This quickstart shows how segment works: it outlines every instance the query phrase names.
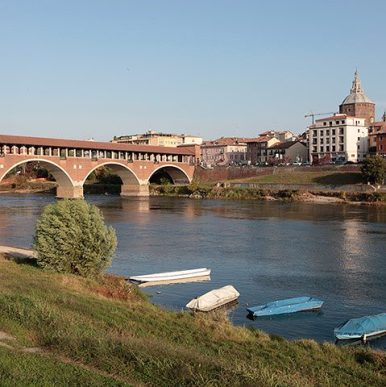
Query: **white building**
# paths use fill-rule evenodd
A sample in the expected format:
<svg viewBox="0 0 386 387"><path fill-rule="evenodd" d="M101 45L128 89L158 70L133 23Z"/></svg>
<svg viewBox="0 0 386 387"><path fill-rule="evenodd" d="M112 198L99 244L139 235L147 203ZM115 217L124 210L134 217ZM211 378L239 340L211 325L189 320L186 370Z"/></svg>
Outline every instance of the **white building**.
<svg viewBox="0 0 386 387"><path fill-rule="evenodd" d="M312 125L308 129L309 139L310 162L315 163L326 161L359 162L364 159L368 151L368 128L365 123L365 118L352 117L345 114L335 114L333 116L319 119Z"/></svg>
<svg viewBox="0 0 386 387"><path fill-rule="evenodd" d="M143 134L139 134L119 136L114 136L112 142L117 143L124 143L142 145L164 146L169 147L176 147L182 145L201 145L204 140L200 137L191 135L183 134L164 133L155 131L154 130L150 130Z"/></svg>

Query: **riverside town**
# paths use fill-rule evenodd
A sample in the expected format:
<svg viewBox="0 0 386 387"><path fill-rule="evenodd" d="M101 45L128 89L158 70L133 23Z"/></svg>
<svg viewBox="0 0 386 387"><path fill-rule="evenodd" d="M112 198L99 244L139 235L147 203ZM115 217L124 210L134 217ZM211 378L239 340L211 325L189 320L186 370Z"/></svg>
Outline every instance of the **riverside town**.
<svg viewBox="0 0 386 387"><path fill-rule="evenodd" d="M370 5L354 0L339 3L274 0L270 2L174 1L57 2L0 0L0 107L0 386L386 386L386 91L383 42L386 2L375 0Z"/></svg>

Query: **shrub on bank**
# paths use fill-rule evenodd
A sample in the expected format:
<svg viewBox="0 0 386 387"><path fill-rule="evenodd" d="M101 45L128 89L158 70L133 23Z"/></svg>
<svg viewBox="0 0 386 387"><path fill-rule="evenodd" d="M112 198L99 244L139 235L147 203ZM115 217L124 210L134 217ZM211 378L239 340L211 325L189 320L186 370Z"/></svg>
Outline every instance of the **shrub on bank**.
<svg viewBox="0 0 386 387"><path fill-rule="evenodd" d="M297 190L290 190L284 189L286 190L280 190L272 194L273 196L277 198L289 200L293 200L297 198L299 195L299 191Z"/></svg>
<svg viewBox="0 0 386 387"><path fill-rule="evenodd" d="M361 168L361 171L363 179L367 183L380 185L383 184L386 176L386 161L380 154L375 156L369 157L365 159Z"/></svg>
<svg viewBox="0 0 386 387"><path fill-rule="evenodd" d="M83 200L63 200L45 207L41 216L37 223L34 240L34 248L36 252L38 264L44 268L50 269L59 272L70 273L86 277L96 276L110 265L112 256L116 250L117 241L114 229L105 225L103 217L99 209Z"/></svg>

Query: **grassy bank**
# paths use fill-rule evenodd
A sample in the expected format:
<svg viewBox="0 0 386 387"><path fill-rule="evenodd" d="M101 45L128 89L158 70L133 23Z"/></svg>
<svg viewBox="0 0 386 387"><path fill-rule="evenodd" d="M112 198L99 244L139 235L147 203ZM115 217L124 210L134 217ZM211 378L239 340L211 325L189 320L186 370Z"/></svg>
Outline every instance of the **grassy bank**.
<svg viewBox="0 0 386 387"><path fill-rule="evenodd" d="M338 185L357 184L362 182L362 177L360 172L351 172L329 171L288 171L284 169L278 168L272 174L257 176L250 178L233 180L236 182L270 184L308 184L331 185Z"/></svg>
<svg viewBox="0 0 386 387"><path fill-rule="evenodd" d="M42 180L28 181L24 180L12 179L12 181L4 180L0 185L0 192L18 192L22 193L26 192L30 193L47 192L55 192L56 188L56 182Z"/></svg>
<svg viewBox="0 0 386 387"><path fill-rule="evenodd" d="M211 185L197 184L193 184L186 186L176 186L172 185L156 186L151 186L151 195L189 197L199 199L224 199L247 200L276 200L309 201L313 197L321 197L340 200L338 201L343 202L386 203L386 193L374 192L367 193L365 192L351 192L329 191L319 191L317 186L313 191L307 191L288 189L275 190L269 189L248 188L234 187L219 187Z"/></svg>
<svg viewBox="0 0 386 387"><path fill-rule="evenodd" d="M232 326L221 312L207 315L165 311L151 304L121 279L109 276L96 280L85 280L68 275L62 275L45 272L29 264L16 264L0 257L0 330L16 339L0 339L0 378L2 385L155 385L159 386L210 385L248 386L253 385L303 385L386 385L386 355L366 349L339 348L332 344L320 344L307 340L292 342L257 331Z"/></svg>

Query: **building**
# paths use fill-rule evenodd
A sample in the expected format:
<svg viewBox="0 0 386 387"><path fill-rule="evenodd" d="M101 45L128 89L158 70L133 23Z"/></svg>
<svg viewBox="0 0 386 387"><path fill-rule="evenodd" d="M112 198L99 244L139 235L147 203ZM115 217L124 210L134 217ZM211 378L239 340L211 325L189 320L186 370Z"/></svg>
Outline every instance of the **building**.
<svg viewBox="0 0 386 387"><path fill-rule="evenodd" d="M124 143L140 145L151 145L155 146L176 147L180 145L202 145L202 138L197 136L188 135L182 134L177 134L165 133L157 132L153 130L150 130L143 134L127 135L112 138L112 142L119 143Z"/></svg>
<svg viewBox="0 0 386 387"><path fill-rule="evenodd" d="M259 134L259 137L268 137L275 138L281 142L292 141L294 141L296 139L296 135L292 132L288 130L279 131L275 130L276 131L270 130L272 131L266 131L262 133Z"/></svg>
<svg viewBox="0 0 386 387"><path fill-rule="evenodd" d="M308 161L308 150L306 144L299 141L287 141L277 143L269 147L267 151L268 159L268 164L283 163L302 163Z"/></svg>
<svg viewBox="0 0 386 387"><path fill-rule="evenodd" d="M323 118L316 120L314 124L309 127L309 146L310 160L313 164L323 162L333 162L337 161L346 162L359 162L364 159L368 151L368 129L365 118L352 117L345 114L336 114L330 117Z"/></svg>
<svg viewBox="0 0 386 387"><path fill-rule="evenodd" d="M369 155L381 155L386 158L386 110L382 117L382 121L372 123L369 127L369 133L368 131L369 139Z"/></svg>
<svg viewBox="0 0 386 387"><path fill-rule="evenodd" d="M267 152L268 148L277 143L279 143L279 140L273 136L267 135L268 131L259 137L254 139L249 139L246 141L247 147L247 159L250 163L252 165L265 164L268 160L268 154Z"/></svg>
<svg viewBox="0 0 386 387"><path fill-rule="evenodd" d="M362 88L361 83L358 72L356 70L354 77L351 88L350 93L343 101L339 107L339 113L348 115L347 116L363 118L365 119L365 125L367 126L374 122L375 112L375 105L365 94Z"/></svg>
<svg viewBox="0 0 386 387"><path fill-rule="evenodd" d="M205 141L201 146L201 161L202 165L207 167L231 165L239 165L246 164L246 158L247 146L245 138L229 137L223 137L213 141Z"/></svg>

